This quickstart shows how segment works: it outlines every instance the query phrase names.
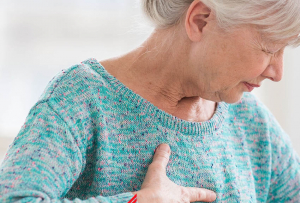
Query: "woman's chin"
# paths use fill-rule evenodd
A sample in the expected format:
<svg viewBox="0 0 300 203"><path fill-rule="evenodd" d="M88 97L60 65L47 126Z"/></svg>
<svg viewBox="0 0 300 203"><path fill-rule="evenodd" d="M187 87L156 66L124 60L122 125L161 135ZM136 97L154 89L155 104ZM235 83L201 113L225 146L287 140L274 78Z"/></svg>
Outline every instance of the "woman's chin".
<svg viewBox="0 0 300 203"><path fill-rule="evenodd" d="M222 101L230 104L238 103L242 98L243 96L243 92L239 94L229 95L227 95L222 98Z"/></svg>

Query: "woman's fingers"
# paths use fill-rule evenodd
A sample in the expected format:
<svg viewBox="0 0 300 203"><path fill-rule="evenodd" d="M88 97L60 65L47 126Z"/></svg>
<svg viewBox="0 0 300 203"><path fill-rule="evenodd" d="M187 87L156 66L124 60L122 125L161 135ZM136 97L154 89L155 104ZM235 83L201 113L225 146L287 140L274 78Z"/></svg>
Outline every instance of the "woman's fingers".
<svg viewBox="0 0 300 203"><path fill-rule="evenodd" d="M171 150L170 149L169 145L165 144L160 144L158 148L156 149L153 159L152 165L156 165L154 166L161 165L165 170L168 163Z"/></svg>
<svg viewBox="0 0 300 203"><path fill-rule="evenodd" d="M169 159L171 152L170 146L166 144L162 144L158 146L155 152L152 163L150 164L146 175L140 191L137 192L138 196L138 201L142 203L153 202L196 202L200 201L205 202L213 202L216 198L216 194L209 190L200 188L188 187L183 187L176 184L169 179L166 175L166 169Z"/></svg>
<svg viewBox="0 0 300 203"><path fill-rule="evenodd" d="M214 201L216 199L216 195L213 191L201 188L187 187L185 187L186 191L186 192L189 196L190 202L195 202L199 201L210 202Z"/></svg>

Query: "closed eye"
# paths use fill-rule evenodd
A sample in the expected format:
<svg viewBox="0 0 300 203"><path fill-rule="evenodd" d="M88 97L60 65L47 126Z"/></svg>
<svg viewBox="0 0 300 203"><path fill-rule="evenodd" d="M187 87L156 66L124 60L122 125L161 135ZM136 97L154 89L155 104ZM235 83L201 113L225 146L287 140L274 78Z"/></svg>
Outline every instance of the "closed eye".
<svg viewBox="0 0 300 203"><path fill-rule="evenodd" d="M273 55L277 52L272 52L268 50L264 49L262 51L270 55Z"/></svg>

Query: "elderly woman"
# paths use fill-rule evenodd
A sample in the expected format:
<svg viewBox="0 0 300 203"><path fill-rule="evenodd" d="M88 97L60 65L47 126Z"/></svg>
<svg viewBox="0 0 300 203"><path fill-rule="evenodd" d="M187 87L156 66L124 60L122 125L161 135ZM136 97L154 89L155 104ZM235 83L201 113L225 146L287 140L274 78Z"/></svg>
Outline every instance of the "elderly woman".
<svg viewBox="0 0 300 203"><path fill-rule="evenodd" d="M159 202L300 202L300 159L292 148L289 138L266 107L250 93L255 87L259 87L266 78L276 82L281 80L283 69L283 53L286 46L297 46L300 41L300 2L296 0L261 0L243 1L221 0L141 0L145 11L157 28L150 37L139 47L131 52L119 57L99 62L94 59L90 59L61 72L51 81L38 101L30 111L25 123L12 144L0 169L0 202L137 202L142 203Z"/></svg>

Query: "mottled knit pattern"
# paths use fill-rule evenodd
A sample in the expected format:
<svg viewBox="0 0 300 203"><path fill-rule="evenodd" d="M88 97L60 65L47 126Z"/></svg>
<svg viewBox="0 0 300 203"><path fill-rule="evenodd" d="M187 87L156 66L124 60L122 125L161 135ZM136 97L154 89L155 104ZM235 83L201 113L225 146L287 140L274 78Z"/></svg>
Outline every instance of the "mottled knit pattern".
<svg viewBox="0 0 300 203"><path fill-rule="evenodd" d="M219 103L213 117L208 121L199 123L182 120L163 111L128 88L108 72L94 59L90 59L62 71L52 79L38 101L31 109L19 133L11 145L0 168L0 202L127 202L134 196L130 192L140 190L149 165L152 161L155 149L161 143L168 143L172 151L167 168L167 176L178 185L189 187L207 188L216 192L217 196L216 202L228 203L239 202L300 202L300 159L292 148L291 141L272 115L262 103L250 93L245 93L241 101L235 104Z"/></svg>

